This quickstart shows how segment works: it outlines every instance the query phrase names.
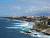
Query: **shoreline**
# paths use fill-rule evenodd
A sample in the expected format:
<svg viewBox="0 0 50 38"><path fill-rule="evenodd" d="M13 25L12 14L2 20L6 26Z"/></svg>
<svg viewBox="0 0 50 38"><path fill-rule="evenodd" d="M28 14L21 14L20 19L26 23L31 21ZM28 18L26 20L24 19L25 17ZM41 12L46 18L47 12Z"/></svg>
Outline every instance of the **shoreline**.
<svg viewBox="0 0 50 38"><path fill-rule="evenodd" d="M50 34L43 32L41 32L43 30L39 30L30 28L30 30L34 30L38 32L40 32L44 34L46 35L50 35ZM19 20L17 21L22 21L27 22L29 22L28 21L23 20ZM28 23L36 23L34 22L30 22ZM12 19L15 20L17 19ZM34 25L35 25L36 24L34 24ZM33 25L33 27L34 27L34 26Z"/></svg>
<svg viewBox="0 0 50 38"><path fill-rule="evenodd" d="M28 27L24 29L25 31L23 31L24 32L24 34L29 34L30 36L35 36L35 37L43 37L43 35L42 34L45 34L41 32L39 32L40 33L40 35L38 34L38 31L35 30L35 31L33 31L34 29L32 29L32 27L31 28L29 28ZM46 37L49 38L49 35L46 35L46 34L44 35ZM17 19L10 19L10 20L13 20L13 21ZM22 21L22 20L18 20L18 21ZM26 30L30 30L30 31L26 31ZM31 23L34 23L34 22L31 22ZM26 20L25 22L27 22ZM30 23L30 22L29 22ZM28 29L27 28L28 28ZM32 32L31 32L32 31ZM37 33L36 32L37 32Z"/></svg>
<svg viewBox="0 0 50 38"><path fill-rule="evenodd" d="M50 34L46 33L47 32L42 32L42 28L41 30L32 28L30 28L30 30L34 30L38 32L40 32L46 35L50 35ZM36 22L28 21L22 20L14 19L10 19L12 20L16 20L21 21L28 22L31 23L29 22L34 23ZM34 28L35 23L33 26ZM8 17L7 19L9 19Z"/></svg>

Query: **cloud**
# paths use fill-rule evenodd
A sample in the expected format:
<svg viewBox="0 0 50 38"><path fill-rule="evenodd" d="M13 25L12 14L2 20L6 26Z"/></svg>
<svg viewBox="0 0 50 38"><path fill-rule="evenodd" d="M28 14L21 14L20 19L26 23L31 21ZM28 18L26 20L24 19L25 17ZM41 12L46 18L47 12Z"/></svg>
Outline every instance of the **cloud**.
<svg viewBox="0 0 50 38"><path fill-rule="evenodd" d="M24 12L28 13L30 11L27 10Z"/></svg>
<svg viewBox="0 0 50 38"><path fill-rule="evenodd" d="M34 6L32 6L25 10L26 13L31 13L39 10Z"/></svg>
<svg viewBox="0 0 50 38"><path fill-rule="evenodd" d="M20 10L22 8L20 7L14 7L14 9L16 9Z"/></svg>
<svg viewBox="0 0 50 38"><path fill-rule="evenodd" d="M50 4L47 5L50 6Z"/></svg>
<svg viewBox="0 0 50 38"><path fill-rule="evenodd" d="M50 7L46 6L44 7L43 7L39 10L46 11L50 11Z"/></svg>
<svg viewBox="0 0 50 38"><path fill-rule="evenodd" d="M37 10L39 9L35 9L33 10Z"/></svg>
<svg viewBox="0 0 50 38"><path fill-rule="evenodd" d="M17 6L10 8L11 12L13 10L20 10L22 8L20 7L15 7Z"/></svg>
<svg viewBox="0 0 50 38"><path fill-rule="evenodd" d="M39 9L35 6L34 6L29 10L33 11L34 10L35 11Z"/></svg>
<svg viewBox="0 0 50 38"><path fill-rule="evenodd" d="M32 6L32 8L35 8L35 6Z"/></svg>
<svg viewBox="0 0 50 38"><path fill-rule="evenodd" d="M43 7L46 9L50 9L50 7Z"/></svg>
<svg viewBox="0 0 50 38"><path fill-rule="evenodd" d="M39 9L35 8L31 8L31 9L28 10L30 11L37 11Z"/></svg>
<svg viewBox="0 0 50 38"><path fill-rule="evenodd" d="M25 12L28 13L38 13L40 12L45 13L50 13L50 7L48 6L43 6L39 7L38 6L34 6L30 7L28 10L27 8Z"/></svg>

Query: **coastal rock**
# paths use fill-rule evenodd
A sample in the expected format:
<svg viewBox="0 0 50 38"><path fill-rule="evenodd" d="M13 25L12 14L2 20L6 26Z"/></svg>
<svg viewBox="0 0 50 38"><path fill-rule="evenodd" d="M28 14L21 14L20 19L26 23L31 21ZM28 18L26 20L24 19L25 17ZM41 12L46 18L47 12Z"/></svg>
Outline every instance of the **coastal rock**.
<svg viewBox="0 0 50 38"><path fill-rule="evenodd" d="M35 34L33 35L38 35L36 34Z"/></svg>
<svg viewBox="0 0 50 38"><path fill-rule="evenodd" d="M25 33L29 33L30 34L32 32L24 31Z"/></svg>
<svg viewBox="0 0 50 38"><path fill-rule="evenodd" d="M42 30L41 32L47 35L50 35L50 28L45 29L47 30Z"/></svg>

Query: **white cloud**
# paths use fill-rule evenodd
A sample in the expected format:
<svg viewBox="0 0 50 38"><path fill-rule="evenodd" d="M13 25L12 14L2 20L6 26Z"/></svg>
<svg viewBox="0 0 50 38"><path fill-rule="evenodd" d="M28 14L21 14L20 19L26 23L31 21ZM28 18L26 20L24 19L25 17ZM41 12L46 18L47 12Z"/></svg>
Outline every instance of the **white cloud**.
<svg viewBox="0 0 50 38"><path fill-rule="evenodd" d="M34 6L30 9L28 10L32 11L35 10L33 11L39 10Z"/></svg>
<svg viewBox="0 0 50 38"><path fill-rule="evenodd" d="M33 9L35 11L39 9Z"/></svg>
<svg viewBox="0 0 50 38"><path fill-rule="evenodd" d="M49 5L50 7L50 4L48 4Z"/></svg>
<svg viewBox="0 0 50 38"><path fill-rule="evenodd" d="M50 11L50 7L46 6L41 9L44 11Z"/></svg>
<svg viewBox="0 0 50 38"><path fill-rule="evenodd" d="M43 7L47 9L49 8L50 10L50 7Z"/></svg>
<svg viewBox="0 0 50 38"><path fill-rule="evenodd" d="M31 11L34 9L27 9Z"/></svg>
<svg viewBox="0 0 50 38"><path fill-rule="evenodd" d="M31 7L34 9L35 7L36 6Z"/></svg>
<svg viewBox="0 0 50 38"><path fill-rule="evenodd" d="M15 7L17 6L10 8L11 12L13 10L20 10L22 8L20 7Z"/></svg>
<svg viewBox="0 0 50 38"><path fill-rule="evenodd" d="M19 9L20 11L21 7L14 7L14 9Z"/></svg>
<svg viewBox="0 0 50 38"><path fill-rule="evenodd" d="M34 9L32 10L37 11L35 10L40 11L50 11L50 7L46 6L42 6L44 7L37 7Z"/></svg>
<svg viewBox="0 0 50 38"><path fill-rule="evenodd" d="M24 12L28 13L30 11L27 10Z"/></svg>

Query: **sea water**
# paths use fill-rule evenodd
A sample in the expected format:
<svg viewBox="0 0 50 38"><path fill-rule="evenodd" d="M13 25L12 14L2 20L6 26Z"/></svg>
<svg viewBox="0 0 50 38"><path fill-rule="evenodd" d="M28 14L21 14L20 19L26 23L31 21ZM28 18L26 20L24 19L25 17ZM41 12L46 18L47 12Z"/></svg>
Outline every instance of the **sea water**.
<svg viewBox="0 0 50 38"><path fill-rule="evenodd" d="M50 38L50 36L44 34L39 32L37 32L34 30L23 30L25 29L32 28L32 27L34 24L30 22L23 21L17 20L11 20L3 18L0 18L0 38ZM33 33L30 34L24 33L23 31L28 31ZM37 36L35 35L33 34L37 34Z"/></svg>

